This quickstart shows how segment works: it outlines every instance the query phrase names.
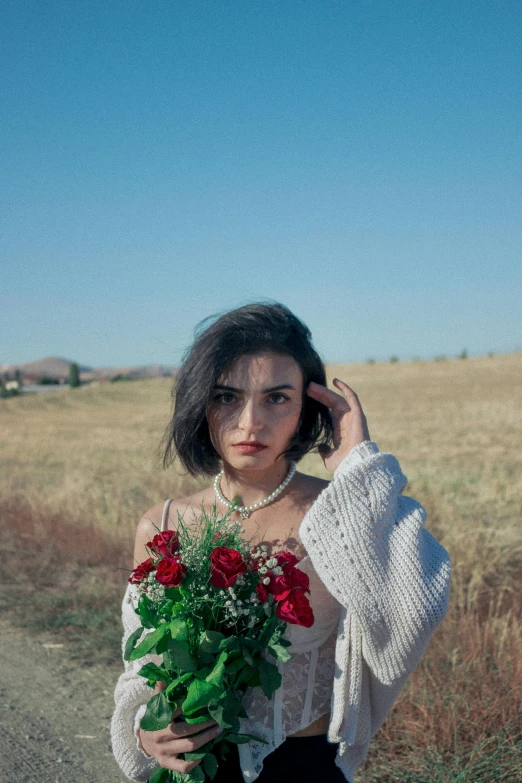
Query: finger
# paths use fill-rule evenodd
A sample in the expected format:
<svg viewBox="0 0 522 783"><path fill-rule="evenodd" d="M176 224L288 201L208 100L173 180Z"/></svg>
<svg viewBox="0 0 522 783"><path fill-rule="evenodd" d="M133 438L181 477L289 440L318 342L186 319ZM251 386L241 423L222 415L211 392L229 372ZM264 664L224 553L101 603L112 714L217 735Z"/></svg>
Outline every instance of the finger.
<svg viewBox="0 0 522 783"><path fill-rule="evenodd" d="M216 721L211 720L198 724L190 724L183 721L176 721L174 720L165 731L169 731L173 738L180 738L191 737L206 729L215 728L217 725Z"/></svg>
<svg viewBox="0 0 522 783"><path fill-rule="evenodd" d="M351 408L357 407L361 407L359 399L355 391L350 387L343 381L337 378L334 378L333 383L342 393Z"/></svg>
<svg viewBox="0 0 522 783"><path fill-rule="evenodd" d="M334 413L339 414L349 411L350 407L345 397L330 390L320 384L311 381L307 389L307 394L331 409Z"/></svg>
<svg viewBox="0 0 522 783"><path fill-rule="evenodd" d="M223 730L219 726L215 725L199 734L189 736L182 738L173 738L169 741L163 743L163 747L170 753L174 755L185 752L192 752L221 734Z"/></svg>
<svg viewBox="0 0 522 783"><path fill-rule="evenodd" d="M155 687L154 692L155 696L158 692L159 693L167 688L167 683L163 681L157 681Z"/></svg>

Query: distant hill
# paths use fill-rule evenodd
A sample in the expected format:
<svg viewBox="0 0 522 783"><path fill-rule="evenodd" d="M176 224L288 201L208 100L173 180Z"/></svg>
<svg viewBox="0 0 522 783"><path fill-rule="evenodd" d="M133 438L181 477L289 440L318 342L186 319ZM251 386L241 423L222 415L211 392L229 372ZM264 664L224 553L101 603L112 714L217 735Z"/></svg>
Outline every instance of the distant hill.
<svg viewBox="0 0 522 783"><path fill-rule="evenodd" d="M44 378L56 380L60 382L66 382L69 377L69 368L72 360L55 357L48 357L21 364L12 364L0 366L0 375L14 377L15 372L19 370L24 382L38 383ZM160 365L136 366L127 366L111 368L94 368L83 365L79 365L81 379L85 382L96 380L110 380L118 376L130 378L169 377L175 374L176 370L173 366Z"/></svg>
<svg viewBox="0 0 522 783"><path fill-rule="evenodd" d="M44 378L51 378L61 380L67 380L69 376L69 368L72 360L55 357L47 357L37 360L17 365L5 365L0 368L0 373L12 375L16 370L20 371L22 377L29 377L33 379ZM91 368L80 365L80 372L90 372Z"/></svg>

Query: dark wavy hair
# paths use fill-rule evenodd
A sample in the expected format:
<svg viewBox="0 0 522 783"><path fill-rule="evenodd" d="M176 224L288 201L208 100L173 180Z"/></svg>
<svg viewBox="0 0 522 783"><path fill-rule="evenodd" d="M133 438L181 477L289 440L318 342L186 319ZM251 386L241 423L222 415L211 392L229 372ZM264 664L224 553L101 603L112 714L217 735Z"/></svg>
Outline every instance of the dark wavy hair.
<svg viewBox="0 0 522 783"><path fill-rule="evenodd" d="M184 467L193 476L210 476L219 472L221 460L211 441L206 413L215 385L224 372L241 356L267 352L291 356L301 368L303 375L303 402L299 426L283 455L296 462L313 449L323 445L330 446L332 442L333 428L329 409L306 394L306 389L311 381L326 385L324 364L311 343L311 331L285 306L278 303L254 303L237 308L218 317L212 316L198 324L194 343L185 355L173 388L175 398L174 413L163 439L164 451L163 464L166 468L178 456Z"/></svg>

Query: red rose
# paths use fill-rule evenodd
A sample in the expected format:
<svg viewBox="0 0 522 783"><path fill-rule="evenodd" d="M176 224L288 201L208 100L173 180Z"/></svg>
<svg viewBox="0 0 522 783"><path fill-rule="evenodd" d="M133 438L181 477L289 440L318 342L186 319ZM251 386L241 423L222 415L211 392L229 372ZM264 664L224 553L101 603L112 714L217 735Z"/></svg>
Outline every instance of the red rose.
<svg viewBox="0 0 522 783"><path fill-rule="evenodd" d="M309 576L298 568L294 568L290 571L280 576L273 578L268 586L268 591L273 594L276 600L280 601L286 598L293 589L309 590Z"/></svg>
<svg viewBox="0 0 522 783"><path fill-rule="evenodd" d="M288 623L303 626L308 628L312 626L314 622L314 615L308 599L301 590L292 590L285 599L277 604L276 609L276 616Z"/></svg>
<svg viewBox="0 0 522 783"><path fill-rule="evenodd" d="M179 549L180 544L177 532L168 529L167 531L161 532L154 536L154 538L146 544L146 547L155 554L170 557Z"/></svg>
<svg viewBox="0 0 522 783"><path fill-rule="evenodd" d="M211 557L211 576L210 581L213 586L219 588L227 588L233 585L236 581L239 575L246 571L247 565L244 561L239 551L224 547L218 547L213 550Z"/></svg>
<svg viewBox="0 0 522 783"><path fill-rule="evenodd" d="M168 588L174 587L178 587L181 583L184 575L187 570L186 566L181 563L177 558L165 557L158 564L155 577L156 581Z"/></svg>
<svg viewBox="0 0 522 783"><path fill-rule="evenodd" d="M268 597L268 593L265 585L261 582L256 586L256 593L261 602L264 603L266 602Z"/></svg>
<svg viewBox="0 0 522 783"><path fill-rule="evenodd" d="M148 558L137 566L132 572L130 577L128 581L132 584L139 584L143 579L147 577L150 572L154 569L154 563L152 559Z"/></svg>
<svg viewBox="0 0 522 783"><path fill-rule="evenodd" d="M292 553L288 551L283 551L275 556L278 562L278 566L282 567L285 574L290 572L291 569L295 567L298 561L297 557Z"/></svg>

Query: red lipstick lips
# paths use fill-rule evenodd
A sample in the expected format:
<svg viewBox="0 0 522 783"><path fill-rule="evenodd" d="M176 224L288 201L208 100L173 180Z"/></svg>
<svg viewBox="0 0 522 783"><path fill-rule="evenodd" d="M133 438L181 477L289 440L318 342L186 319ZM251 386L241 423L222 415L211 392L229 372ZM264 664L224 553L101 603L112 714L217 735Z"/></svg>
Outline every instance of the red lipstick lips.
<svg viewBox="0 0 522 783"><path fill-rule="evenodd" d="M261 443L253 441L255 442L241 442L234 444L234 448L242 454L254 454L263 450L268 447Z"/></svg>

